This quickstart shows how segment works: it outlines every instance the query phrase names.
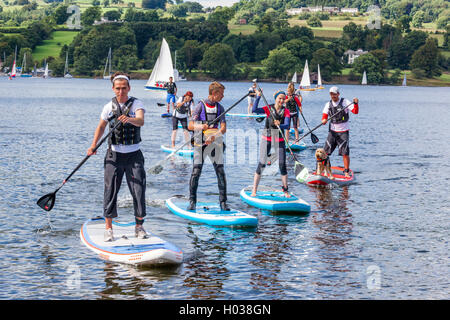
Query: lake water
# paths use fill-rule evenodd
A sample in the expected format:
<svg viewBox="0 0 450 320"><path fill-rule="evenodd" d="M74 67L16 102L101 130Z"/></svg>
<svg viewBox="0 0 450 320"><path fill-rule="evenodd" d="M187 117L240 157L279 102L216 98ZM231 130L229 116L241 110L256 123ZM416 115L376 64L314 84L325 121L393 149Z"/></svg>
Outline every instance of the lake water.
<svg viewBox="0 0 450 320"><path fill-rule="evenodd" d="M314 189L296 182L293 173L293 160L288 158L289 190L311 204L311 214L304 216L271 215L248 206L239 199L240 190L251 183L256 166L256 146L249 147L249 160L230 161L226 164L229 204L259 218L257 229L216 228L189 222L172 214L165 206L164 200L175 194L188 195L191 161L177 157L170 160L159 175L147 175L147 230L175 244L183 250L185 258L181 266L169 269L145 269L105 262L85 247L79 240L80 226L90 217L102 214L103 188L103 160L106 144L72 178L57 194L55 207L48 213L37 207L36 199L54 190L81 160L90 144L103 106L113 95L110 83L104 80L78 79L17 79L10 81L5 77L0 79L0 108L2 115L0 126L0 217L0 299L249 299L253 300L342 299L450 299L449 241L450 139L450 90L446 88L359 86L341 85L342 97L360 99L360 114L351 116L351 166L356 176L356 183L344 188ZM165 98L144 90L145 81L132 81L132 95L143 100L146 110L142 147L147 169L167 155L160 150L160 145L170 141L171 120L159 117L165 109L156 105ZM330 97L326 90L304 93L304 114L311 128L320 122L322 108ZM201 200L218 201L217 181L212 166L208 162L203 169L198 195ZM315 166L314 151L326 140L327 126L315 131L321 142L314 146L307 136L308 149L297 154L299 160L310 168ZM227 108L245 94L251 83L227 83L223 105ZM257 131L264 125L252 119L226 117L230 136L240 129ZM123 222L133 219L132 200L124 181L119 198L119 216ZM206 97L208 82L178 82L179 92L193 91L196 99ZM278 173L263 176L261 185L280 187L282 182ZM285 84L261 83L269 102L275 89L285 89ZM337 149L331 158L332 165L342 165ZM244 101L231 112L247 112Z"/></svg>

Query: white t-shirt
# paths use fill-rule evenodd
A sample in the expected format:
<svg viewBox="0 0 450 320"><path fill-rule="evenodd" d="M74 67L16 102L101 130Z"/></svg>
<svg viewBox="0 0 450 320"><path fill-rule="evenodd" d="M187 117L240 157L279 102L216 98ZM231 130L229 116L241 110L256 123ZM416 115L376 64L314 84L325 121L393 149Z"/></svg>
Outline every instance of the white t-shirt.
<svg viewBox="0 0 450 320"><path fill-rule="evenodd" d="M112 144L111 147L112 151L122 153L129 153L134 152L140 149L140 144L124 145L116 145ZM142 109L145 114L145 109L142 102L140 100L136 99L133 103L128 114L128 116L132 118L136 117L136 110ZM112 106L112 101L109 101L103 108L101 115L101 119L108 122L108 118L113 115ZM122 112L125 104L119 104Z"/></svg>
<svg viewBox="0 0 450 320"><path fill-rule="evenodd" d="M338 124L331 123L331 130L337 132L344 132L349 130L349 121L348 121L344 123L336 123ZM351 102L350 100L344 98L342 105L344 108L352 103ZM330 102L327 102L323 110L323 114L328 114L329 110L329 104ZM344 112L348 113L349 111L353 110L354 106L353 104L352 106L348 107ZM335 102L331 100L332 105L335 107L339 104L340 99L336 102ZM328 115L328 119L330 119L330 115Z"/></svg>

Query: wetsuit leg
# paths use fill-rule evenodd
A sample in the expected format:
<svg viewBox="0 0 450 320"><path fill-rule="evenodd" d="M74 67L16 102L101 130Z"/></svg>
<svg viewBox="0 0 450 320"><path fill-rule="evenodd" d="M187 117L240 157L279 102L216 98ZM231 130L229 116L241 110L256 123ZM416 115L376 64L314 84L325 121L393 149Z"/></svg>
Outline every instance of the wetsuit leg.
<svg viewBox="0 0 450 320"><path fill-rule="evenodd" d="M139 150L126 155L128 155L126 169L125 171L128 187L132 196L133 200L134 211L135 217L144 218L146 215L145 192L146 188L146 174L144 168L144 158L142 152Z"/></svg>
<svg viewBox="0 0 450 320"><path fill-rule="evenodd" d="M263 139L261 140L260 149L260 157L257 169L256 168L256 173L260 175L261 175L263 170L265 169L269 152L270 152L271 146L271 142L266 140L267 139Z"/></svg>
<svg viewBox="0 0 450 320"><path fill-rule="evenodd" d="M109 218L113 218L117 217L117 196L120 189L125 169L121 164L120 153L113 152L108 150L105 158L104 165L104 201L103 205L104 211L104 217Z"/></svg>
<svg viewBox="0 0 450 320"><path fill-rule="evenodd" d="M190 195L189 200L195 202L197 201L197 192L200 176L202 171L203 163L203 161L201 164L199 163L193 165L193 168L190 180L190 186L189 184L190 190Z"/></svg>

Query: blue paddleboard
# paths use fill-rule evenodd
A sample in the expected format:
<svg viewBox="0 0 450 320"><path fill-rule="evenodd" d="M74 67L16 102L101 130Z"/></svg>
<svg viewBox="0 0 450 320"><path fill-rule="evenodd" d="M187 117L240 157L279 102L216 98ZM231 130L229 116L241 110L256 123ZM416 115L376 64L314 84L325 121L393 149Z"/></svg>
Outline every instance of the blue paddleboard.
<svg viewBox="0 0 450 320"><path fill-rule="evenodd" d="M230 113L226 113L227 116L243 117L252 118L259 118L266 117L266 115L264 114L244 114Z"/></svg>
<svg viewBox="0 0 450 320"><path fill-rule="evenodd" d="M194 151L194 149L181 149L176 152L177 155L185 157L193 157ZM173 148L166 145L161 145L161 148L164 152L171 153L177 149L177 147Z"/></svg>
<svg viewBox="0 0 450 320"><path fill-rule="evenodd" d="M166 117L172 117L172 114L170 113L165 113L161 114L161 117L165 118Z"/></svg>
<svg viewBox="0 0 450 320"><path fill-rule="evenodd" d="M277 190L274 188L261 186L259 187L255 197L251 197L252 187L253 186L249 186L242 189L240 194L241 199L248 204L257 208L265 210L274 212L305 213L309 213L311 208L309 204L305 201L291 194L290 198L285 197L284 192Z"/></svg>
<svg viewBox="0 0 450 320"><path fill-rule="evenodd" d="M257 226L258 221L256 217L240 211L233 209L229 211L222 211L218 203L204 202L197 202L196 210L187 210L189 203L186 199L175 197L173 197L166 200L166 206L175 214L189 220L214 226L247 227L253 227Z"/></svg>
<svg viewBox="0 0 450 320"><path fill-rule="evenodd" d="M152 265L154 266L180 264L183 260L183 252L178 247L148 232L149 237L145 239L138 239L135 235L135 222L125 223L121 223L113 219L113 241L104 242L105 222L103 217L96 217L88 220L84 223L80 231L80 238L83 243L88 248L97 254L103 259L109 261L135 265Z"/></svg>
<svg viewBox="0 0 450 320"><path fill-rule="evenodd" d="M290 148L294 151L301 151L306 149L307 147L306 143L304 141L300 141L297 143L291 143L289 144ZM290 149L286 148L286 151L289 152L289 150Z"/></svg>
<svg viewBox="0 0 450 320"><path fill-rule="evenodd" d="M289 132L290 132L291 135L295 135L295 133L294 128L291 128ZM304 130L303 128L302 128L298 130L299 132L299 134L303 134Z"/></svg>

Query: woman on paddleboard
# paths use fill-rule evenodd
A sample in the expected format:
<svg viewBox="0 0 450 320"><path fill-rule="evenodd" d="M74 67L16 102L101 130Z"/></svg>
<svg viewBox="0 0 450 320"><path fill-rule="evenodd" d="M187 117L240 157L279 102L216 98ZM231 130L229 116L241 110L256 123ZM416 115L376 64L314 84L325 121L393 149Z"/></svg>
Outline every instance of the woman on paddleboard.
<svg viewBox="0 0 450 320"><path fill-rule="evenodd" d="M325 125L330 117L329 133L326 141L324 147L325 152L330 156L338 145L339 149L339 155L343 156L344 170L343 172L346 177L350 177L350 172L349 167L350 163L349 132L349 110L356 115L359 112L358 99L354 97L353 103L346 99L340 97L339 87L334 86L329 89L331 100L325 104L322 117L322 124Z"/></svg>
<svg viewBox="0 0 450 320"><path fill-rule="evenodd" d="M295 91L294 83L290 82L287 89L286 101L285 102L286 106L289 110L290 114L290 118L291 118L295 136L295 139L298 140L299 136L299 112L302 112L302 98L300 94L296 94ZM290 137L290 130L286 130L285 135L288 144Z"/></svg>
<svg viewBox="0 0 450 320"><path fill-rule="evenodd" d="M172 148L175 148L175 143L176 135L178 128L178 122L180 122L182 126L184 134L185 141L189 141L190 137L187 126L188 126L188 118L191 116L193 107L194 105L193 94L191 91L187 91L183 96L179 98L176 104L176 107L173 112L172 119L172 124L173 128L171 138L171 142Z"/></svg>
<svg viewBox="0 0 450 320"><path fill-rule="evenodd" d="M290 124L290 112L285 106L286 94L282 91L278 91L274 94L275 104L274 104L260 108L258 106L262 92L257 90L257 96L252 109L253 113L260 114L266 114L266 118L265 127L263 131L260 147L260 159L254 177L254 182L251 196L255 198L262 172L266 166L267 160L271 147L273 146L275 150L274 154L278 154L279 167L282 180L282 189L286 197L290 197L288 190L287 172L286 163L286 144L280 130L289 130Z"/></svg>
<svg viewBox="0 0 450 320"><path fill-rule="evenodd" d="M129 97L128 94L131 88L129 76L124 73L117 72L111 76L112 88L115 94L111 101L104 106L91 146L87 151L88 155L96 154L93 151L108 125L112 129L119 120L122 124L110 137L104 164L104 205L103 205L106 229L104 237L104 241L114 241L112 226L112 219L117 217L117 197L122 181L124 173L133 199L134 210L136 225L135 232L136 238L146 238L147 234L142 226L146 215L145 193L146 187L146 176L144 168L144 158L139 145L141 140L140 129L144 124L144 116L145 110L142 102L134 97Z"/></svg>
<svg viewBox="0 0 450 320"><path fill-rule="evenodd" d="M226 133L226 122L224 114L224 108L219 102L223 99L225 87L220 82L212 82L209 86L209 93L208 98L204 100L200 100L193 112L191 120L188 127L194 134L198 138L194 139L194 143L195 149L193 161L193 170L191 175L189 187L190 187L189 205L187 210L195 210L196 208L198 185L205 158L209 157L214 167L216 174L218 183L220 207L222 211L229 211L230 209L226 203L227 199L226 179L224 169L223 154L225 147L222 136ZM208 123L220 116L220 120L210 127Z"/></svg>

